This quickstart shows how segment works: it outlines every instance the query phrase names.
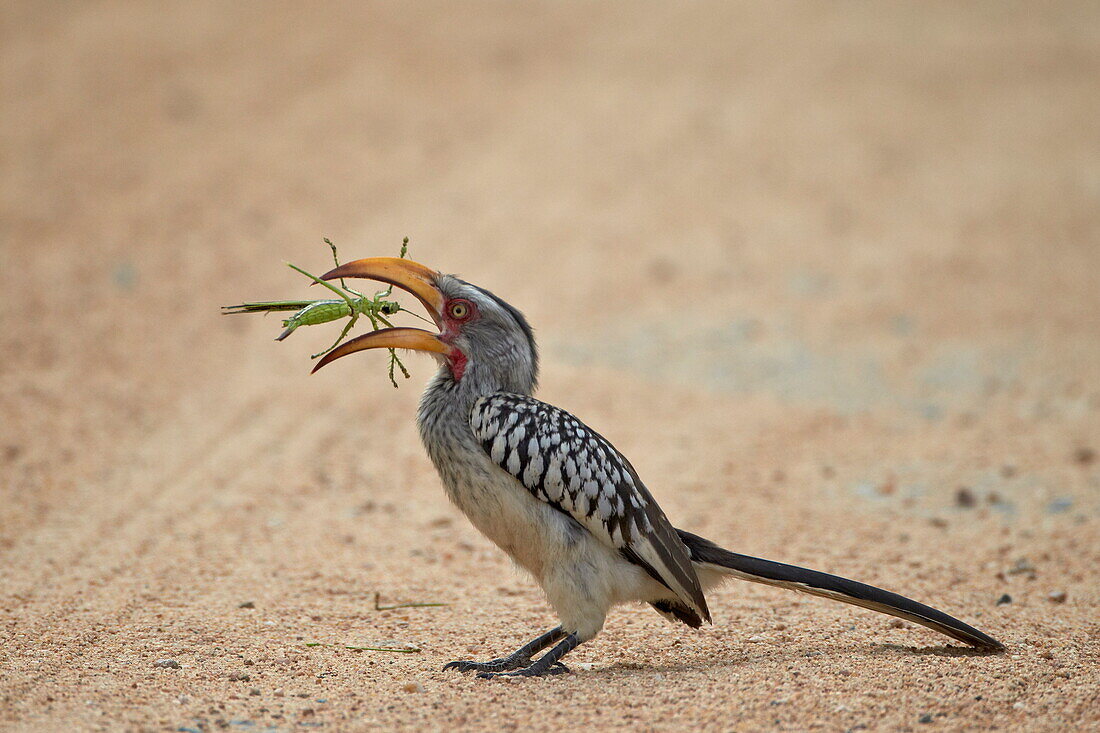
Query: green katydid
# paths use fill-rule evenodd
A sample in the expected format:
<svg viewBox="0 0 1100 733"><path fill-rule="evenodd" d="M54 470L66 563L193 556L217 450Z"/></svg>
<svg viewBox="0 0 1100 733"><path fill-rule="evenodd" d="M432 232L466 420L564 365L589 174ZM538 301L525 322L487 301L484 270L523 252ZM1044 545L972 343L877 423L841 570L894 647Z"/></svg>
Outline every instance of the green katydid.
<svg viewBox="0 0 1100 733"><path fill-rule="evenodd" d="M294 311L293 315L283 320L284 331L274 340L282 341L299 327L330 322L345 317L350 319L334 343L326 349L310 356L315 359L333 350L342 342L361 315L368 319L375 330L379 330L381 324L387 327L394 326L387 318L401 311L409 312L394 301L387 300L392 294L392 285L370 297L347 286L342 278L338 287L288 262L289 267L335 293L339 299L250 302L232 306L222 306L223 314L286 312ZM400 369L405 378L411 377L394 349L390 349L389 377L394 387L398 386L395 376L395 367ZM335 265L340 266L336 246L326 237L323 241L331 248ZM404 237L399 257L406 257L409 238Z"/></svg>

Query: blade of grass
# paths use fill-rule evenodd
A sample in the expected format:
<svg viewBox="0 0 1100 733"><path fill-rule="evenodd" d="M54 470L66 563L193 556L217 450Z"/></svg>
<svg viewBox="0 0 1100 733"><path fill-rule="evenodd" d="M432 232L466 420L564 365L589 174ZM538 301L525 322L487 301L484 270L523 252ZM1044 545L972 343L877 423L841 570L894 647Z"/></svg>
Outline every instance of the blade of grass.
<svg viewBox="0 0 1100 733"><path fill-rule="evenodd" d="M423 650L418 647L377 647L365 646L341 645L343 648L354 651L370 651L400 653L418 653ZM310 647L332 647L337 645L328 643L316 642L306 642L303 646Z"/></svg>
<svg viewBox="0 0 1100 733"><path fill-rule="evenodd" d="M384 606L380 604L380 593L375 592L374 607L376 611L390 610L404 608L433 607L440 607L450 605L446 603L434 602L417 602L388 605Z"/></svg>

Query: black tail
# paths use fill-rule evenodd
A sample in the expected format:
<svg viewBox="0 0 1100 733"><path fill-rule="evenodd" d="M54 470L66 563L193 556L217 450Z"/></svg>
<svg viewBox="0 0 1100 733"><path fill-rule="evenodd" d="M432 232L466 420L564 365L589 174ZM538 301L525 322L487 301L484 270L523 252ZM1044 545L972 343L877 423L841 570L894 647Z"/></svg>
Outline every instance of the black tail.
<svg viewBox="0 0 1100 733"><path fill-rule="evenodd" d="M715 570L742 579L820 596L859 606L920 624L985 651L1003 651L1004 645L982 632L938 610L886 590L825 573L730 552L708 540L683 530L676 530L687 547L693 562L714 566Z"/></svg>

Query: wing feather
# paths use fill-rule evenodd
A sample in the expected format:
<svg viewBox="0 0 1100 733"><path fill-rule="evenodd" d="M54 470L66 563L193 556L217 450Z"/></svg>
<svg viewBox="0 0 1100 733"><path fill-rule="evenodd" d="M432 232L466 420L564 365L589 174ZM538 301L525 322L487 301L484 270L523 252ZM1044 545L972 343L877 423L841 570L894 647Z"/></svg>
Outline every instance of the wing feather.
<svg viewBox="0 0 1100 733"><path fill-rule="evenodd" d="M599 540L613 548L671 590L698 622L711 619L702 589L686 547L627 459L604 438L568 413L528 396L499 393L481 398L473 405L470 422L475 436L493 462L521 482L531 494L573 518Z"/></svg>

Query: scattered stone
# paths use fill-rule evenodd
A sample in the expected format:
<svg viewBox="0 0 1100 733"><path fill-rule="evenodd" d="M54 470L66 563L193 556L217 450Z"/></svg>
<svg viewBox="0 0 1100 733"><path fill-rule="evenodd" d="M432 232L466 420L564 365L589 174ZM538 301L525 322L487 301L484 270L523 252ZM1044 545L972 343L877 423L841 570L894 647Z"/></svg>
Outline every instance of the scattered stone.
<svg viewBox="0 0 1100 733"><path fill-rule="evenodd" d="M929 724L933 722L933 715L926 713L919 716L918 722L922 724Z"/></svg>
<svg viewBox="0 0 1100 733"><path fill-rule="evenodd" d="M157 668L164 668L179 669L181 666L178 661L170 659L161 659L155 661L153 666Z"/></svg>
<svg viewBox="0 0 1100 733"><path fill-rule="evenodd" d="M1060 604L1065 602L1067 600L1068 596L1067 592L1063 590L1054 591L1049 593L1047 597L1049 601Z"/></svg>
<svg viewBox="0 0 1100 733"><path fill-rule="evenodd" d="M929 522L932 526L941 529L945 529L948 525L948 521L940 517L934 517L929 520Z"/></svg>
<svg viewBox="0 0 1100 733"><path fill-rule="evenodd" d="M899 618L894 618L889 621L889 627L901 629L902 628L907 628L907 626L903 620Z"/></svg>
<svg viewBox="0 0 1100 733"><path fill-rule="evenodd" d="M1012 597L1009 594L1005 593L996 601L996 606L1011 604L1013 601Z"/></svg>
<svg viewBox="0 0 1100 733"><path fill-rule="evenodd" d="M260 689L255 687L250 689L249 694L251 696L260 696L262 693Z"/></svg>
<svg viewBox="0 0 1100 733"><path fill-rule="evenodd" d="M962 508L971 508L975 506L977 502L976 496L970 488L965 486L962 486L957 489L955 496L955 501L956 505Z"/></svg>
<svg viewBox="0 0 1100 733"><path fill-rule="evenodd" d="M403 690L408 693L421 693L425 691L425 689L422 684L415 682L410 682L403 685Z"/></svg>
<svg viewBox="0 0 1100 733"><path fill-rule="evenodd" d="M1036 571L1034 567L1026 557L1022 557L1017 559L1013 566L1005 572L1009 575L1026 575L1029 580L1035 579L1036 575Z"/></svg>
<svg viewBox="0 0 1100 733"><path fill-rule="evenodd" d="M1073 455L1075 462L1076 462L1082 465L1087 465L1093 463L1096 458L1096 453L1092 448L1086 447L1080 447L1075 450Z"/></svg>
<svg viewBox="0 0 1100 733"><path fill-rule="evenodd" d="M234 672L229 675L229 681L250 681L250 675L244 673Z"/></svg>
<svg viewBox="0 0 1100 733"><path fill-rule="evenodd" d="M768 640L766 636L760 635L759 634L748 637L747 642L764 642Z"/></svg>
<svg viewBox="0 0 1100 733"><path fill-rule="evenodd" d="M238 608L243 609L254 609L255 605L253 601L246 601L239 604Z"/></svg>
<svg viewBox="0 0 1100 733"><path fill-rule="evenodd" d="M1017 469L1015 465L1009 464L1005 464L1000 468L1000 473L1003 478L1010 478L1014 477L1017 473Z"/></svg>
<svg viewBox="0 0 1100 733"><path fill-rule="evenodd" d="M787 629L787 624L781 622L779 623L774 624L773 629L781 631Z"/></svg>

